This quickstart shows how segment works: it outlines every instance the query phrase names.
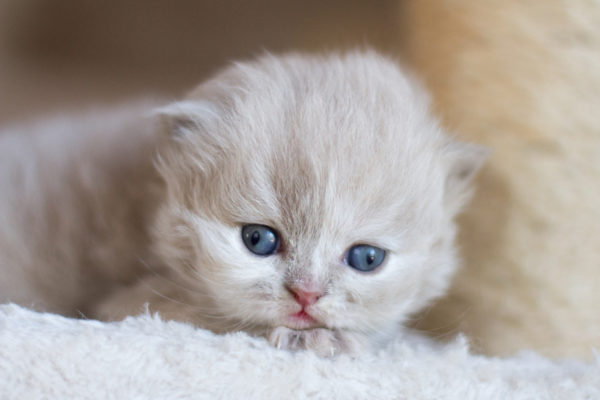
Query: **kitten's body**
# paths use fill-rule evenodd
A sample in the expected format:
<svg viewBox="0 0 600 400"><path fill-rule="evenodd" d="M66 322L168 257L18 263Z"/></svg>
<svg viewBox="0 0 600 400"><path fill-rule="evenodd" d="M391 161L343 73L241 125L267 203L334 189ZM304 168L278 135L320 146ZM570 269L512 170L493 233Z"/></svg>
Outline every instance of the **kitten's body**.
<svg viewBox="0 0 600 400"><path fill-rule="evenodd" d="M266 56L253 63L235 65L192 92L186 101L162 108L160 124L137 109L91 119L73 127L51 126L29 136L4 135L0 140L2 186L12 188L0 195L0 272L0 298L71 315L79 311L95 317L114 319L140 312L146 304L170 318L186 320L219 332L241 329L267 335L276 346L309 347L325 353L342 349L357 349L396 330L407 316L444 292L455 267L453 218L469 197L468 183L482 160L480 151L448 139L428 112L427 98L392 62L371 53L328 57ZM258 256L245 249L240 230L245 223L271 226L281 235L281 248L268 258ZM387 250L385 263L368 274L352 269L344 258L349 247L358 244L374 245ZM319 292L318 302L305 307L296 301L290 287ZM305 310L311 314L309 322L291 316Z"/></svg>
<svg viewBox="0 0 600 400"><path fill-rule="evenodd" d="M150 104L92 113L81 118L57 118L33 125L3 130L0 134L0 275L0 303L8 300L43 310L72 315L89 312L96 303L117 285L127 285L146 272L139 259L148 257L149 226L160 192L161 183L153 166L153 154L158 138L156 125L148 117Z"/></svg>

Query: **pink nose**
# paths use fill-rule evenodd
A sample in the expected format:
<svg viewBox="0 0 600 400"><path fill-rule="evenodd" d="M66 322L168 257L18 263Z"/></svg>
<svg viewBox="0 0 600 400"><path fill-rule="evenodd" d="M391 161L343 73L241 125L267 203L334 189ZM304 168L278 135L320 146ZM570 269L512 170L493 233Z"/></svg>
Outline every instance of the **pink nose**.
<svg viewBox="0 0 600 400"><path fill-rule="evenodd" d="M323 293L318 291L309 291L301 289L296 287L290 286L286 286L286 289L293 295L295 299L302 307L306 307L315 303L316 303L319 298L323 296Z"/></svg>

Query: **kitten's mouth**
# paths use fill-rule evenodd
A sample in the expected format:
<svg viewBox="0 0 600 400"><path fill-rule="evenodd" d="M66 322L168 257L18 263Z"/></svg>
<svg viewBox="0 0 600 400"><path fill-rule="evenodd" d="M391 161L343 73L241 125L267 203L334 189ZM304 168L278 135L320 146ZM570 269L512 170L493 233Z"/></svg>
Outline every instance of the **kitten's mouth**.
<svg viewBox="0 0 600 400"><path fill-rule="evenodd" d="M302 310L296 313L291 315L291 317L304 321L311 322L316 322L314 318L303 309Z"/></svg>
<svg viewBox="0 0 600 400"><path fill-rule="evenodd" d="M311 328L318 325L318 321L304 309L300 310L300 311L293 314L289 315L290 324L293 329L306 329Z"/></svg>

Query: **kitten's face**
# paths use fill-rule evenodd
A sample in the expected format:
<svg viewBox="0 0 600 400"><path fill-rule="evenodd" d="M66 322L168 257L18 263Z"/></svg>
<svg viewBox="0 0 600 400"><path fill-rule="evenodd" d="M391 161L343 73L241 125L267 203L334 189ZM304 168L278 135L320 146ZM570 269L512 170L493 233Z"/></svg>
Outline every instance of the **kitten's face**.
<svg viewBox="0 0 600 400"><path fill-rule="evenodd" d="M481 161L473 150L450 141L428 114L424 96L391 62L369 53L324 59L291 56L283 58L266 57L255 63L235 66L192 93L189 100L166 109L175 141L164 155L160 168L169 187L169 198L160 215L157 229L159 248L172 267L185 274L218 314L247 327L284 326L300 329L319 326L368 332L380 330L400 321L444 291L455 268L453 218L467 198L467 183ZM383 250L374 254L379 258L367 257L370 248ZM243 227L254 224L268 228L247 228L244 241ZM277 242L271 247L260 241L270 238ZM313 293L308 298L298 299L303 292Z"/></svg>

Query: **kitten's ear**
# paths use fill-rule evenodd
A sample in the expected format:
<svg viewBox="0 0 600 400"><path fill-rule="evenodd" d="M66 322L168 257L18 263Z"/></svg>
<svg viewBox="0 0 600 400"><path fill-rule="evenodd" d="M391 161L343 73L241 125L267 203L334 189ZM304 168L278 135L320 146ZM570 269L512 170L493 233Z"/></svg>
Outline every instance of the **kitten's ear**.
<svg viewBox="0 0 600 400"><path fill-rule="evenodd" d="M162 147L158 158L164 170L169 169L184 171L190 171L190 156L197 170L207 174L218 164L218 158L225 154L226 141L218 128L220 118L218 110L214 103L201 99L197 100L177 102L155 110L154 115L158 117L161 125L162 137L169 144ZM185 155L181 150L185 149Z"/></svg>
<svg viewBox="0 0 600 400"><path fill-rule="evenodd" d="M490 152L488 148L478 145L453 140L447 143L444 149L445 158L447 165L447 171L445 186L445 203L446 207L453 215L459 212L468 202L472 196L473 190L471 183L479 170L489 156Z"/></svg>
<svg viewBox="0 0 600 400"><path fill-rule="evenodd" d="M187 138L191 134L203 130L208 122L215 117L216 113L214 106L211 102L203 100L197 100L193 101L184 101L173 103L155 110L154 113L162 122L165 133L170 137L181 140Z"/></svg>

